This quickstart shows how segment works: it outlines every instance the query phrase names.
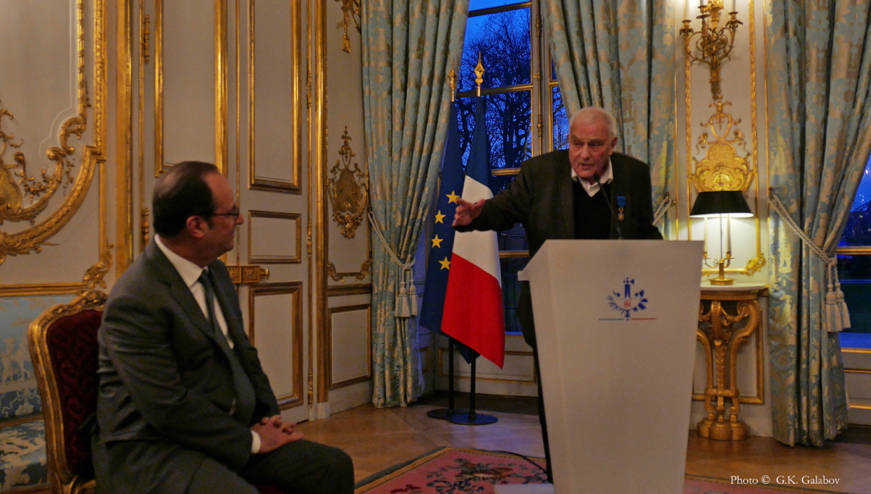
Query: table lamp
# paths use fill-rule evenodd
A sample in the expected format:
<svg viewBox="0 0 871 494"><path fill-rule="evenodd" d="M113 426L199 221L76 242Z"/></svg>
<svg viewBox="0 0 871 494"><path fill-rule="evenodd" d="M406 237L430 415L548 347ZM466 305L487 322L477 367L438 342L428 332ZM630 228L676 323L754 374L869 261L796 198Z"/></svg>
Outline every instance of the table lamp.
<svg viewBox="0 0 871 494"><path fill-rule="evenodd" d="M718 267L719 276L710 280L711 285L731 285L736 280L724 277L724 269L730 266L732 258L731 251L731 225L730 221L732 217L747 218L753 216L742 191L733 191L724 190L720 191L705 191L698 194L689 216L695 218L705 218L705 242L704 265L710 268ZM708 258L708 234L707 221L709 217L719 217L720 231L720 257L716 259ZM725 256L723 249L723 220L725 216L726 222L726 243ZM710 265L708 261L714 261L717 265Z"/></svg>

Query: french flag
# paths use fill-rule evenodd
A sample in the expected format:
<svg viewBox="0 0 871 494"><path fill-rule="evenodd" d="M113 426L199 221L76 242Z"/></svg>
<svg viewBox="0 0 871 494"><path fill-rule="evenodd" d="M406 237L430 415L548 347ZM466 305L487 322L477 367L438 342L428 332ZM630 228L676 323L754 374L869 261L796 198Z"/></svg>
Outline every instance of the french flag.
<svg viewBox="0 0 871 494"><path fill-rule="evenodd" d="M504 363L505 329L499 256L496 231L457 232L455 236L442 321L442 331L480 354L501 368ZM489 158L490 146L485 124L485 113L483 99L479 96L476 109L476 126L472 138L462 195L463 199L471 203L494 196L489 184L491 175Z"/></svg>

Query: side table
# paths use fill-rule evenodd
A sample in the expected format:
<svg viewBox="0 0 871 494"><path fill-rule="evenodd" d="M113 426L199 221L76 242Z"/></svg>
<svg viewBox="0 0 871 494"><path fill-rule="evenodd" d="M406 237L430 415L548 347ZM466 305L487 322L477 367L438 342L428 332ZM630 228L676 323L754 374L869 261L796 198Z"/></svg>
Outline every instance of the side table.
<svg viewBox="0 0 871 494"><path fill-rule="evenodd" d="M757 299L766 286L761 284L738 284L726 286L702 285L697 338L705 348L707 382L705 390L704 406L709 416L698 423L698 436L718 440L742 440L747 438L746 428L738 418L740 409L738 388L736 382L736 362L738 349L759 327L761 310ZM726 398L731 403L727 415Z"/></svg>

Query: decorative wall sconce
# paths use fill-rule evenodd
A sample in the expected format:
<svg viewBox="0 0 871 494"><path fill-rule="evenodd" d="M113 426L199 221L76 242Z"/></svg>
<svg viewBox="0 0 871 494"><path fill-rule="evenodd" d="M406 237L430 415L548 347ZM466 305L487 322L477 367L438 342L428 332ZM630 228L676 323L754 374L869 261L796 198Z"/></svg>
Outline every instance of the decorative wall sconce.
<svg viewBox="0 0 871 494"><path fill-rule="evenodd" d="M736 17L735 5L733 0L731 17L723 27L719 27L720 15L723 5L723 0L710 0L707 5L702 0L699 8L701 13L697 18L702 21L701 31L696 31L690 27L691 19L685 19L680 33L685 41L687 57L693 62L701 62L707 64L710 70L710 81L713 100L718 101L722 99L720 84L720 68L722 61L729 57L735 42L735 33L741 23ZM696 53L689 47L694 37L698 37L695 42Z"/></svg>
<svg viewBox="0 0 871 494"><path fill-rule="evenodd" d="M709 268L718 268L718 277L710 280L711 285L732 285L735 280L724 276L725 268L729 267L733 258L731 251L731 217L748 218L753 215L741 191L721 190L715 191L699 192L689 217L705 218L704 255L704 265ZM719 217L720 233L720 255L717 259L708 257L708 225L706 220L710 217ZM724 252L723 243L723 228L724 218L726 226L726 246Z"/></svg>

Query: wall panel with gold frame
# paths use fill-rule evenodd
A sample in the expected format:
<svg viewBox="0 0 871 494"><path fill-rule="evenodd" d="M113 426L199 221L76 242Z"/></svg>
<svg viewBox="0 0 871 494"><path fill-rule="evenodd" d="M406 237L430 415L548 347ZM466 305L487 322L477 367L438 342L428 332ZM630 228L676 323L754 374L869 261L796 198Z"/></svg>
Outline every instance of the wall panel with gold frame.
<svg viewBox="0 0 871 494"><path fill-rule="evenodd" d="M285 283L264 283L253 286L249 289L249 305L248 309L249 337L258 350L264 370L269 377L281 409L293 408L303 405L305 401L303 366L303 311L302 282L287 282ZM254 327L261 328L255 331Z"/></svg>
<svg viewBox="0 0 871 494"><path fill-rule="evenodd" d="M329 388L333 390L359 383L368 381L371 377L371 304L360 304L337 307L331 307L329 311L330 317L328 326L330 366Z"/></svg>
<svg viewBox="0 0 871 494"><path fill-rule="evenodd" d="M302 125L302 56L300 33L301 1L260 3L255 0L248 0L248 35L247 39L248 73L248 153L249 159L248 188L277 191L301 194L302 145L306 133Z"/></svg>
<svg viewBox="0 0 871 494"><path fill-rule="evenodd" d="M28 352L27 331L30 322L50 306L69 301L75 293L94 287L105 287L114 252L107 235L107 168L107 9L105 0L74 0L49 2L0 2L0 153L0 344L3 357L0 361L0 400L7 415L23 422L36 419L42 407Z"/></svg>
<svg viewBox="0 0 871 494"><path fill-rule="evenodd" d="M154 104L154 133L153 137L154 157L154 173L157 177L168 164L194 159L216 163L221 170L226 170L226 97L226 0L204 0L177 2L162 0L154 0L154 80L153 84Z"/></svg>
<svg viewBox="0 0 871 494"><path fill-rule="evenodd" d="M227 58L227 0L190 0L183 2L160 0L127 0L118 6L118 131L119 189L126 192L119 195L117 220L119 253L118 268L121 273L146 245L151 236L151 193L157 177L169 166L180 161L197 160L214 163L226 174L227 164L228 63Z"/></svg>
<svg viewBox="0 0 871 494"><path fill-rule="evenodd" d="M104 0L76 0L67 2L3 3L0 7L0 30L3 34L0 62L4 75L0 90L0 205L0 249L0 297L46 293L72 293L104 283L103 279L112 261L112 249L106 233L106 142L107 58L106 6Z"/></svg>
<svg viewBox="0 0 871 494"><path fill-rule="evenodd" d="M371 337L371 319L363 329L348 316L336 313L339 304L367 305L371 303L371 233L366 215L369 207L368 182L363 114L361 37L352 25L356 2L327 1L315 10L314 41L316 45L312 76L313 111L319 112L320 120L313 120L316 173L315 183L318 188L317 221L320 243L316 244L315 254L319 260L316 276L323 282L318 300L321 318L330 332L320 334L319 342L327 349L338 335L353 335ZM319 366L319 371L327 378L318 400L329 400L331 413L371 401L371 378L358 372L363 362L338 362L330 359ZM344 372L358 376L351 380L337 376L336 372Z"/></svg>
<svg viewBox="0 0 871 494"><path fill-rule="evenodd" d="M721 63L718 81L714 81L711 69L705 63L692 63L688 53L699 56L698 33L686 43L676 31L678 120L678 135L683 135L682 144L676 147L679 173L675 173L679 213L677 221L684 224L678 231L678 237L693 240L705 239L705 221L687 218L698 192L710 190L743 190L754 215L753 219L732 219L732 249L735 260L726 272L737 276L737 282L767 283L767 224L768 210L764 192L767 182L765 153L759 151L766 149L765 116L763 24L761 2L749 0L736 2L738 26L736 31L734 48ZM702 29L698 20L699 6L690 2L681 3L679 19L691 19L689 26L697 33ZM709 258L720 254L721 238L718 221L708 222ZM730 3L720 14L720 29L729 18ZM716 274L714 269L705 269L706 276ZM730 183L714 183L721 179L729 179Z"/></svg>
<svg viewBox="0 0 871 494"><path fill-rule="evenodd" d="M729 55L720 61L719 80L715 80L708 64L692 61L687 52L698 58L701 54L697 33L686 45L680 31L689 27L696 33L702 29L698 2L679 2L675 26L677 133L675 187L677 194L677 216L668 220L676 223L676 240L705 240L705 220L688 218L698 192L712 190L742 190L755 217L731 220L731 246L733 261L726 273L739 286L744 283L768 284L770 258L768 240L767 167L765 29L765 5L760 0L736 0L734 4L727 2L720 14L720 29L731 19L730 11L737 11L734 47ZM741 393L742 417L752 434L768 436L772 433L768 378L768 339L763 327L739 353L737 361L737 382ZM707 221L707 249L709 258L716 258L727 249L727 223L724 219L722 235L718 219ZM704 356L699 352L694 381L694 398L698 399L706 379ZM707 416L702 404L696 401L692 406L692 424ZM715 270L703 267L700 262L700 281L706 286L707 279L716 276ZM767 299L760 297L759 301L763 309L763 322L767 319ZM722 0L711 0L704 3L709 10L713 4L723 6Z"/></svg>

